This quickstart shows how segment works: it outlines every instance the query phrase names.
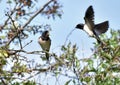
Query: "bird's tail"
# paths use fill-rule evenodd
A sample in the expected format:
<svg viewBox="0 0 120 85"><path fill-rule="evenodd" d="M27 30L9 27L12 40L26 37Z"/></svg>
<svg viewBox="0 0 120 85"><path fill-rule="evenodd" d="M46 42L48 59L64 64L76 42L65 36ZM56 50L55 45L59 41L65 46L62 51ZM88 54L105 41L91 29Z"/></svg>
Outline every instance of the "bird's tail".
<svg viewBox="0 0 120 85"><path fill-rule="evenodd" d="M95 38L96 38L98 43L103 45L103 43L97 34L94 32L95 36Z"/></svg>
<svg viewBox="0 0 120 85"><path fill-rule="evenodd" d="M45 53L46 58L49 62L49 50L46 50Z"/></svg>
<svg viewBox="0 0 120 85"><path fill-rule="evenodd" d="M98 43L103 45L103 43L99 37L100 36L95 36L97 40Z"/></svg>
<svg viewBox="0 0 120 85"><path fill-rule="evenodd" d="M49 62L49 53L45 53L46 57L46 58Z"/></svg>

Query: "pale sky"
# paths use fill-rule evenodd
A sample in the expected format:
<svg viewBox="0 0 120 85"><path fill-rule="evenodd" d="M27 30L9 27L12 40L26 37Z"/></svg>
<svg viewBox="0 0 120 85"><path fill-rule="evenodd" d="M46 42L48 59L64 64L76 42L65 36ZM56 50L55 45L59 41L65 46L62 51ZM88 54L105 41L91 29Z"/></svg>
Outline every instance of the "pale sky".
<svg viewBox="0 0 120 85"><path fill-rule="evenodd" d="M95 23L103 22L104 21L108 20L109 22L109 30L112 29L116 30L119 29L120 29L120 0L59 0L60 2L63 6L63 12L62 19L56 18L54 21L52 18L48 20L48 19L40 15L37 16L31 24L50 24L52 29L52 31L50 31L50 35L52 42L51 48L51 52L55 52L59 54L60 49L59 46L63 45L65 41L67 36L70 32L72 30L75 28L76 24L80 23L84 23L84 19L83 19L86 9L91 5L92 5L95 13ZM69 37L68 39L68 43L70 40L72 44L77 44L77 45L79 48L78 52L79 58L83 58L82 53L84 53L84 56L87 57L91 56L92 53L91 52L90 48L93 48L93 42L97 41L96 40L92 38L91 38L84 32L80 30L76 29ZM36 34L38 35L32 36L31 35L30 40L34 40L34 42L27 47L25 48L30 51L33 50L39 50L41 49L38 43L37 44L37 40L40 35L41 34ZM1 9L4 9L6 5L4 4L3 3L4 0L3 0L1 5L0 6L1 11L0 14L1 15L0 18L1 19L0 23L1 25L4 15L4 10ZM38 3L38 8L40 3L44 3L43 0L39 0L43 2ZM109 36L109 32L107 32L108 37ZM48 0L44 0L46 1ZM82 50L83 48L83 52ZM31 48L33 49L30 49Z"/></svg>
<svg viewBox="0 0 120 85"><path fill-rule="evenodd" d="M72 30L75 28L76 24L80 23L84 23L84 19L83 19L86 9L91 5L92 5L95 13L95 23L99 23L108 20L109 22L109 30L112 29L116 29L114 30L120 29L120 11L120 4L119 6L120 1L118 0L100 0L59 0L60 2L63 6L63 9L62 7L64 14L62 15L62 19L56 18L58 19L52 20L52 18L44 21L45 17L40 18L40 21L38 22L46 23L50 23L52 28L50 35L52 42L51 49L55 48L60 45L63 45L65 41L67 36L70 32ZM89 49L93 47L93 42L97 41L96 40L92 38L91 38L83 31L77 29L72 33L73 34L69 36L68 41L71 41L72 44L74 44L76 43L79 48L79 53L81 56L81 49L84 49L84 52L86 57L91 55L91 50ZM53 52L56 50L52 50ZM109 33L108 31L107 34Z"/></svg>
<svg viewBox="0 0 120 85"><path fill-rule="evenodd" d="M120 12L120 4L119 6L120 1L118 0L110 0L78 0L59 0L59 1L63 6L63 12L62 19L56 18L54 21L52 18L48 20L46 17L39 15L35 18L31 24L50 24L52 29L52 31L50 33L51 40L52 40L51 51L55 51L56 50L54 48L59 47L57 46L63 45L65 41L67 36L70 32L72 30L75 28L76 24L80 23L84 23L84 19L83 19L86 9L91 5L92 5L95 13L95 23L103 22L104 21L108 20L109 22L110 28L108 29L119 29L120 27L120 16L119 18ZM87 55L91 52L90 49L91 48L93 47L93 42L95 42L95 39L91 38L83 31L77 29L69 36L68 41L69 42L70 40L72 44L74 44L76 43L80 50L81 49L85 49L85 55L87 51L88 52ZM6 8L6 5L4 3L5 0L2 0L1 5L0 4L1 11L0 16L1 14L0 20L1 18L0 24L3 23L4 15L3 15L5 10L2 9ZM38 48L38 44L35 40L36 39L41 35L39 33L37 36L33 36L30 38L34 38L34 42L35 41L33 44L35 44L34 47L34 49L40 49ZM39 1L41 2L37 3L37 7L39 8L40 4L44 3L44 1L42 0ZM56 49L58 50L60 48ZM46 1L48 0L44 0Z"/></svg>

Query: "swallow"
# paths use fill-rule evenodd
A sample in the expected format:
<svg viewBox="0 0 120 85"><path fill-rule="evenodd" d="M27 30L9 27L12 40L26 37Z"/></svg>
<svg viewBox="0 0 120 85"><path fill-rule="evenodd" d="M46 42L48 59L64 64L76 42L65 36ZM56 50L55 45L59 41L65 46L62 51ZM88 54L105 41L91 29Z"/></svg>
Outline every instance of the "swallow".
<svg viewBox="0 0 120 85"><path fill-rule="evenodd" d="M49 36L49 31L45 30L47 31L44 31L40 37L39 36L38 42L40 45L43 51L45 51L46 58L49 62L49 52L51 44L51 40Z"/></svg>
<svg viewBox="0 0 120 85"><path fill-rule="evenodd" d="M101 34L106 32L108 30L109 26L109 22L107 21L101 22L103 23L94 24L94 11L92 6L89 6L86 11L85 14L84 18L85 24L77 24L76 27L78 29L84 30L90 37L93 37L97 39L98 43L99 43L103 44L104 43L100 40L99 35L101 35Z"/></svg>

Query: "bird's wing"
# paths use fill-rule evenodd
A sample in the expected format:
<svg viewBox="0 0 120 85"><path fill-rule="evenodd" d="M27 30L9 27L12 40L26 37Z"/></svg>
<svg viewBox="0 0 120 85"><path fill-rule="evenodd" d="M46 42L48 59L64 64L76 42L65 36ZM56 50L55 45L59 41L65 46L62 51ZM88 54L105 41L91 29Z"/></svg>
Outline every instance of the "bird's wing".
<svg viewBox="0 0 120 85"><path fill-rule="evenodd" d="M45 54L48 61L49 59L49 52L51 44L51 39L50 38L47 40L42 40L41 36L38 41L38 42L43 50L45 51Z"/></svg>
<svg viewBox="0 0 120 85"><path fill-rule="evenodd" d="M51 44L51 40L50 37L48 41L46 41L45 49L46 47L45 52L46 50L45 54L48 61L49 59L49 52Z"/></svg>
<svg viewBox="0 0 120 85"><path fill-rule="evenodd" d="M51 39L49 39L46 43L46 51L48 51L49 52L51 44Z"/></svg>
<svg viewBox="0 0 120 85"><path fill-rule="evenodd" d="M94 27L94 12L92 6L89 6L87 10L86 11L84 19L85 20L85 24L87 24L90 28L92 31Z"/></svg>
<svg viewBox="0 0 120 85"><path fill-rule="evenodd" d="M95 25L94 30L95 31L97 35L99 35L106 32L108 30L109 26L109 22L107 21L105 21L101 23Z"/></svg>

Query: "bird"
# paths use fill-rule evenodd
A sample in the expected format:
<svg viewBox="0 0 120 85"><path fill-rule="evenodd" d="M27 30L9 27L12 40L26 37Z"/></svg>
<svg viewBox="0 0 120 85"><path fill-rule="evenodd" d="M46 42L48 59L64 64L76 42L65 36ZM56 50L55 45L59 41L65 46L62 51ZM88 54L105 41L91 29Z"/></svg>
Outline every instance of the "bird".
<svg viewBox="0 0 120 85"><path fill-rule="evenodd" d="M108 30L109 26L109 21L105 21L97 24L94 23L94 11L92 5L90 5L87 9L85 13L84 19L85 23L86 24L80 23L81 24L77 24L75 28L83 30L91 37L93 37L97 39L97 42L103 44L103 43L99 37L100 34L101 36L101 34L106 32Z"/></svg>
<svg viewBox="0 0 120 85"><path fill-rule="evenodd" d="M49 52L51 44L51 40L49 36L49 31L45 30L46 31L43 31L42 35L38 38L38 42L40 45L42 49L45 53L46 58L49 62Z"/></svg>

